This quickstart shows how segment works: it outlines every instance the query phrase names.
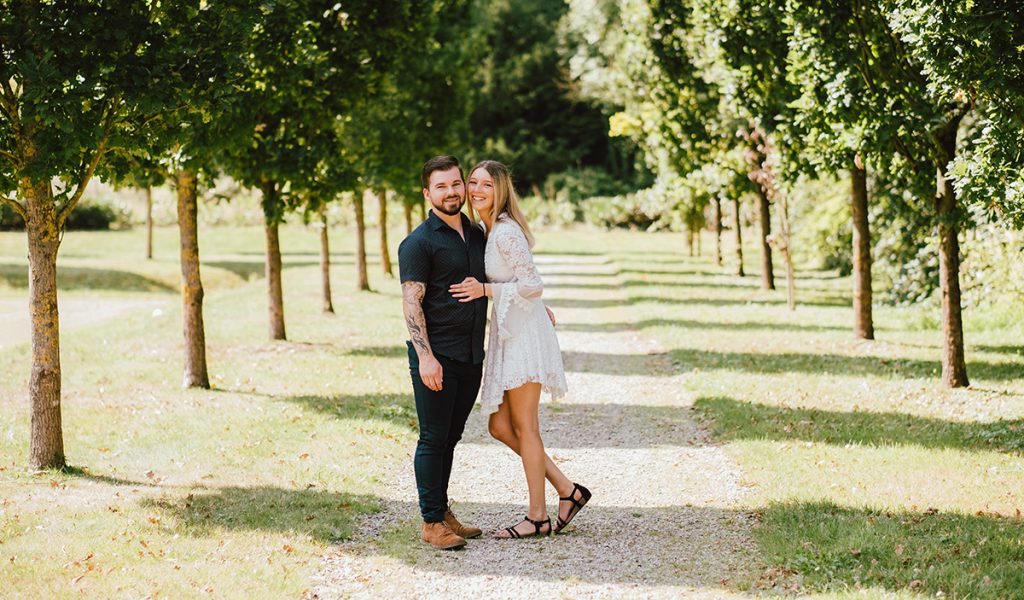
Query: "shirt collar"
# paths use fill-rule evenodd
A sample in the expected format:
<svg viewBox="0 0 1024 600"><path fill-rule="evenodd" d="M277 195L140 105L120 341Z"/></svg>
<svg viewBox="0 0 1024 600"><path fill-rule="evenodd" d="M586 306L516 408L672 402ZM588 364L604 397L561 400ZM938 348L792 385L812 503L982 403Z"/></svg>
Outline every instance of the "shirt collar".
<svg viewBox="0 0 1024 600"><path fill-rule="evenodd" d="M451 228L448 224L435 214L434 210L432 209L428 211L428 216L427 220L433 230L439 231L443 228ZM460 212L464 232L468 231L472 224L471 222L464 212Z"/></svg>

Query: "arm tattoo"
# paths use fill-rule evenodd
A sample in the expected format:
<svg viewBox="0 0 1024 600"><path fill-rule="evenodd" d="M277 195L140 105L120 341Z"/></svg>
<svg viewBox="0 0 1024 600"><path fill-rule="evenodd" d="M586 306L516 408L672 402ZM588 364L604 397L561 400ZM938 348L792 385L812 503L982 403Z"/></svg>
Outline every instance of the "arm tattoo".
<svg viewBox="0 0 1024 600"><path fill-rule="evenodd" d="M422 307L422 302L427 288L423 282L408 281L403 283L403 311L411 340L418 354L421 358L432 353L427 334L425 319Z"/></svg>

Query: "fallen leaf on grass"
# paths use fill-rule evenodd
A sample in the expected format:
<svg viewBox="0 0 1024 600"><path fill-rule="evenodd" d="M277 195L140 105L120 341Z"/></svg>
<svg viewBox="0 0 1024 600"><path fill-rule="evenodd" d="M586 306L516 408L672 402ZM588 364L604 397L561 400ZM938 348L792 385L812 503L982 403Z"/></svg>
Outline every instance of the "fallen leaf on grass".
<svg viewBox="0 0 1024 600"><path fill-rule="evenodd" d="M287 553L291 553L294 549L291 545L287 544L283 544L282 549Z"/></svg>

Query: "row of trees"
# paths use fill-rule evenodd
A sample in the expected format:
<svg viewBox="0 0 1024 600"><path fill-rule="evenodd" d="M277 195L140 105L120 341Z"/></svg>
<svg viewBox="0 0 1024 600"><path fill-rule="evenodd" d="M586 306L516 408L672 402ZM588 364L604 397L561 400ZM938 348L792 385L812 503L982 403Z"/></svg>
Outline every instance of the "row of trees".
<svg viewBox="0 0 1024 600"><path fill-rule="evenodd" d="M674 177L683 182L686 210L711 203L715 230L721 232L721 201L737 201L747 189L758 196L763 287L774 289L772 246L784 257L791 308L795 304L789 200L793 185L802 177L848 177L853 267L854 331L860 338L873 339L871 233L869 218L877 202L914 228L931 227L936 231L943 326L942 380L951 388L969 385L964 355L959 277L958 233L982 219L1022 226L1024 219L1024 7L1004 0L731 0L573 0L565 22L573 72L585 95L602 100L613 112L613 132L637 139L659 177ZM771 230L773 207L780 231Z"/></svg>
<svg viewBox="0 0 1024 600"><path fill-rule="evenodd" d="M64 225L93 178L147 188L168 181L177 189L185 348L183 385L208 388L196 200L202 182L224 175L261 192L266 238L266 273L271 339L285 339L278 226L289 212L300 212L322 219L326 204L354 190L357 220L362 219L362 192L373 189L383 199L387 188L406 198L419 194L415 176L425 157L450 150L466 134L465 79L454 75L471 63L473 5L467 0L358 0L342 3L294 0L253 3L239 0L58 2L22 0L4 3L0 15L0 201L24 219L28 239L32 341L30 465L35 468L64 466L56 263ZM364 270L360 284L368 288Z"/></svg>

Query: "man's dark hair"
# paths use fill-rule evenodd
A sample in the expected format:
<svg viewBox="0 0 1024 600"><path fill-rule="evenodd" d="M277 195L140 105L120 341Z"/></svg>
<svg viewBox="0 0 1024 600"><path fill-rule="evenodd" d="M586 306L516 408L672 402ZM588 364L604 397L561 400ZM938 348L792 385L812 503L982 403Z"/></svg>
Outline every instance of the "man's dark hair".
<svg viewBox="0 0 1024 600"><path fill-rule="evenodd" d="M454 167L458 167L463 182L465 177L460 164L456 157L449 155L440 155L432 158L425 163L421 172L421 182L424 189L428 189L430 176L435 171L446 171Z"/></svg>

